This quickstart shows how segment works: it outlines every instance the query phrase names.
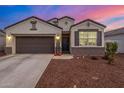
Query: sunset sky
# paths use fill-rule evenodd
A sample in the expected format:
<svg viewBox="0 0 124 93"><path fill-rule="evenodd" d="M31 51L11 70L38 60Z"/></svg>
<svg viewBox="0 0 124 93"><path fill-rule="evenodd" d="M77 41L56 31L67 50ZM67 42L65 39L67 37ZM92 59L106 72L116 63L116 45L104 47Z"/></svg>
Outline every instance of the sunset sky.
<svg viewBox="0 0 124 93"><path fill-rule="evenodd" d="M0 6L0 29L4 29L4 27L5 27L21 20L31 16L36 16L42 19L47 20L56 17L61 18L59 17L65 16L69 16L75 19L76 20L75 23L79 22L80 21L87 19L91 19L99 22L107 26L107 28L106 30L116 29L117 28L124 27L124 5L116 5L118 6L112 5L79 5L74 6L70 5L64 6L66 5L60 5L56 6L52 5L42 6L44 5L39 6L35 5L37 6Z"/></svg>

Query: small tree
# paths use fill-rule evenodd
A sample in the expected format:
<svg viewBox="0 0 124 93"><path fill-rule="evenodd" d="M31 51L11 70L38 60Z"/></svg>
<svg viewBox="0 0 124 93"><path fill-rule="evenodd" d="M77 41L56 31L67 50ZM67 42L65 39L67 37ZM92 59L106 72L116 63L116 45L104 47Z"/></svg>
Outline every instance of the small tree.
<svg viewBox="0 0 124 93"><path fill-rule="evenodd" d="M108 64L109 64L113 63L115 54L116 54L118 46L116 42L107 42L106 45L105 51L105 55L108 60Z"/></svg>

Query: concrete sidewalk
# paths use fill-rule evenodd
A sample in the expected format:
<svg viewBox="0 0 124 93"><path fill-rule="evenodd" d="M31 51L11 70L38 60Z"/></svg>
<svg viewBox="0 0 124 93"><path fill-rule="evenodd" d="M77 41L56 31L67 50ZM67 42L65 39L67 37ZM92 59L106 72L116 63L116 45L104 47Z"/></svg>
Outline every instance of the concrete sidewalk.
<svg viewBox="0 0 124 93"><path fill-rule="evenodd" d="M48 54L22 54L20 55L16 55L8 57L3 58L2 56L0 59L0 87L13 88L31 88L35 87L35 86L43 73L53 56L54 55Z"/></svg>
<svg viewBox="0 0 124 93"><path fill-rule="evenodd" d="M54 56L53 59L72 59L74 57L72 55L68 54L63 54L65 55L58 56Z"/></svg>

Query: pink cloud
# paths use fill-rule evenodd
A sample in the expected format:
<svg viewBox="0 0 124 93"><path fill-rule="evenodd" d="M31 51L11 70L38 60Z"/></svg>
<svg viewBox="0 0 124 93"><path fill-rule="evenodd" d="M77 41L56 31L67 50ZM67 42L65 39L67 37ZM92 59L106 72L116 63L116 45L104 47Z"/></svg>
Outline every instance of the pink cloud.
<svg viewBox="0 0 124 93"><path fill-rule="evenodd" d="M84 18L88 18L96 20L102 21L108 18L115 16L124 15L124 6L122 5L123 6L118 5L120 6L106 6L103 8L99 8L88 13L84 16L85 15L82 15L78 16L78 20L77 18L78 21Z"/></svg>
<svg viewBox="0 0 124 93"><path fill-rule="evenodd" d="M124 27L124 20L121 20L117 22L113 22L112 24L108 25L107 26L106 31L108 31L119 28Z"/></svg>

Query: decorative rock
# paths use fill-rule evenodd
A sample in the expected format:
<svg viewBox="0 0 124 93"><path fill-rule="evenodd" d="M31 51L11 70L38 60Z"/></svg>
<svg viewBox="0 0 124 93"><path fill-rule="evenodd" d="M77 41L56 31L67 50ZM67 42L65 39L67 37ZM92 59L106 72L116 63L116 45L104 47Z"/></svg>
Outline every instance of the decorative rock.
<svg viewBox="0 0 124 93"><path fill-rule="evenodd" d="M92 77L93 80L98 80L100 78L93 76L95 77Z"/></svg>
<svg viewBox="0 0 124 93"><path fill-rule="evenodd" d="M83 60L85 57L86 56L83 56Z"/></svg>
<svg viewBox="0 0 124 93"><path fill-rule="evenodd" d="M80 59L80 57L75 57L78 59Z"/></svg>
<svg viewBox="0 0 124 93"><path fill-rule="evenodd" d="M73 88L77 88L76 84L75 86L74 84Z"/></svg>

